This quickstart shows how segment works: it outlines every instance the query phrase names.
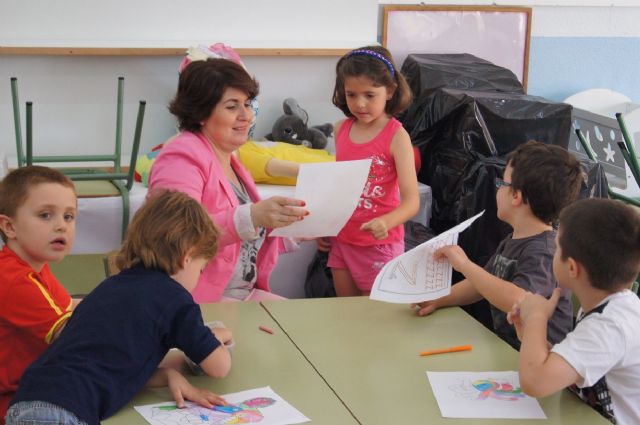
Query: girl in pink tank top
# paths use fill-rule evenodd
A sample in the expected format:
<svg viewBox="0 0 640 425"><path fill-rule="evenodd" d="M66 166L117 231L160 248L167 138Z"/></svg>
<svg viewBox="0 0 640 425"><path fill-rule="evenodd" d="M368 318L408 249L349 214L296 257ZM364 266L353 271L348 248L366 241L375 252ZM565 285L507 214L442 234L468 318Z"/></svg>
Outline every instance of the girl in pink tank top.
<svg viewBox="0 0 640 425"><path fill-rule="evenodd" d="M412 145L408 134L394 116L405 110L411 102L411 94L405 79L398 71L387 49L377 46L369 46L351 51L339 60L336 70L337 74L332 102L349 117L335 124L337 161L371 159L372 163L367 180L355 212L338 235L329 242L323 238L318 240L319 250L330 250L328 265L332 271L337 296L368 295L377 274L384 264L404 251L404 222L416 214L419 207L419 197Z"/></svg>

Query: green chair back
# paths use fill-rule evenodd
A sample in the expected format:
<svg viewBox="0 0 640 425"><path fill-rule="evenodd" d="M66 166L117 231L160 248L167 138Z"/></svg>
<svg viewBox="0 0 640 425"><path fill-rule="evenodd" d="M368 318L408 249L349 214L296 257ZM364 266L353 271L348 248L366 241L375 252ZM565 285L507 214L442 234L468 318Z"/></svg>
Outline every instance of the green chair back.
<svg viewBox="0 0 640 425"><path fill-rule="evenodd" d="M589 143L586 139L582 133L580 129L576 129L575 131L578 138L589 159L593 161L597 161L595 153ZM640 208L640 200L622 195L612 190L610 186L608 186L608 194L611 199L615 199L620 200L626 203Z"/></svg>
<svg viewBox="0 0 640 425"><path fill-rule="evenodd" d="M11 77L11 88L18 167L40 163L69 163L105 162L105 166L97 168L85 167L58 168L73 180L79 197L96 197L121 196L123 208L122 223L122 237L124 237L129 220L130 210L129 203L129 193L133 186L135 169L139 148L146 104L144 100L140 100L137 116L130 161L128 169L124 172L121 165L122 141L122 125L124 86L124 77L118 77L116 111L116 123L115 146L112 154L100 155L71 155L37 156L33 155L33 102L26 101L26 153L23 149L17 77Z"/></svg>

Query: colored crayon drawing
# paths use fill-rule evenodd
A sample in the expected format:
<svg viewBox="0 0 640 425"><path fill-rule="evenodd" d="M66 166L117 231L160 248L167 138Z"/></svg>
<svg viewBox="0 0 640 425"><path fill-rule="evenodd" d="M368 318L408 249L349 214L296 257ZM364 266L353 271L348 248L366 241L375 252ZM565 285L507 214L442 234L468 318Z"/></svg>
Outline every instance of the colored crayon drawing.
<svg viewBox="0 0 640 425"><path fill-rule="evenodd" d="M469 400L475 400L482 401L490 399L515 402L527 397L519 386L513 384L507 380L488 377L484 379L468 380L460 380L455 386L451 386L450 389L457 397Z"/></svg>
<svg viewBox="0 0 640 425"><path fill-rule="evenodd" d="M426 374L443 417L450 418L523 419L543 419L547 418L537 399L525 395L520 386L519 376L516 371L496 371L474 372L469 371L455 372L447 372L427 371Z"/></svg>
<svg viewBox="0 0 640 425"><path fill-rule="evenodd" d="M228 425L257 423L261 425L279 425L309 422L309 418L305 416L267 386L223 395L222 396L229 404L223 406L217 405L210 408L203 407L191 402L186 402L184 408L177 408L174 402L166 402L133 407L150 425Z"/></svg>
<svg viewBox="0 0 640 425"><path fill-rule="evenodd" d="M181 409L173 405L158 406L151 409L151 423L161 425L229 425L253 423L261 422L264 418L264 414L260 411L275 404L276 400L266 397L256 397L233 405L227 409L210 409L190 403L186 407Z"/></svg>
<svg viewBox="0 0 640 425"><path fill-rule="evenodd" d="M526 396L519 387L515 387L511 384L507 382L501 382L489 379L484 380L477 380L472 382L472 386L480 392L478 398L482 400L491 397L502 400L516 401Z"/></svg>

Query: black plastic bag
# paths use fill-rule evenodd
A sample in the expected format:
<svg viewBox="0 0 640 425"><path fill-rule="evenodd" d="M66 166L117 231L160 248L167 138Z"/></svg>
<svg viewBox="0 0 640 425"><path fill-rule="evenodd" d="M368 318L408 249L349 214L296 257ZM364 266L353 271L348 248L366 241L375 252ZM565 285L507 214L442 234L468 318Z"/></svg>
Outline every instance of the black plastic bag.
<svg viewBox="0 0 640 425"><path fill-rule="evenodd" d="M333 283L331 271L327 266L328 257L328 253L318 250L312 262L308 268L305 284L305 298L318 298L335 297L336 295L335 289Z"/></svg>
<svg viewBox="0 0 640 425"><path fill-rule="evenodd" d="M414 248L432 238L437 235L429 228L420 223L416 222L410 220L404 223L405 237L404 235L405 251L406 252Z"/></svg>
<svg viewBox="0 0 640 425"><path fill-rule="evenodd" d="M427 105L423 100L429 98L437 89L446 88L464 90L524 94L524 89L513 72L497 65L469 54L410 54L404 61L401 71L410 86L413 95L414 101L404 116L403 123L408 132L413 135L414 124L420 127L420 120Z"/></svg>

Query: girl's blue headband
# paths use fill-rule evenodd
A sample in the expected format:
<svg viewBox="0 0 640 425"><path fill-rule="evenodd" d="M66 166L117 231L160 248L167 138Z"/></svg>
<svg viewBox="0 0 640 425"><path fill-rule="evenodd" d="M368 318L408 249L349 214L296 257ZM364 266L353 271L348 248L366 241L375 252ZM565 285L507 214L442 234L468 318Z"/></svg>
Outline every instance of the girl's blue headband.
<svg viewBox="0 0 640 425"><path fill-rule="evenodd" d="M395 77L395 71L393 65L387 58L380 54L376 52L370 50L362 49L358 49L352 51L347 54L347 58L354 56L361 55L370 56L379 60L383 62L386 66L391 74L392 77Z"/></svg>

